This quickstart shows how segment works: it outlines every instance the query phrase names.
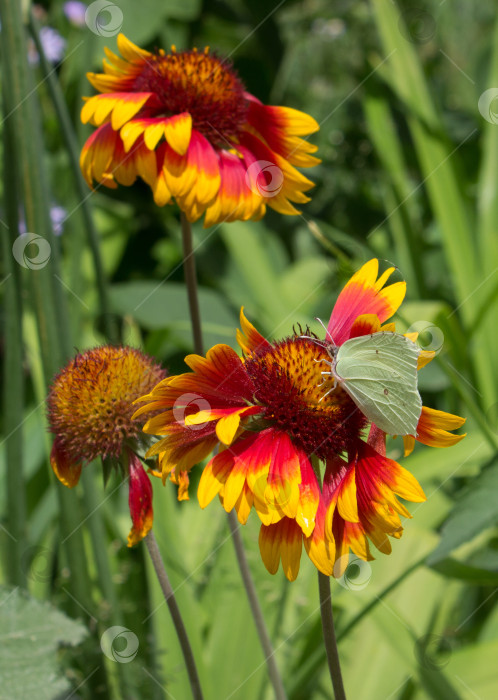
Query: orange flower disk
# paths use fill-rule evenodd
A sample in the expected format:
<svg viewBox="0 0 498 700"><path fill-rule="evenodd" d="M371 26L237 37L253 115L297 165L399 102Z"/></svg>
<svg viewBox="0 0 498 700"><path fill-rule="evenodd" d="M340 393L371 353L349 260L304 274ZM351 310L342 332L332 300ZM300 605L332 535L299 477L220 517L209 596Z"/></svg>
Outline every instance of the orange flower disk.
<svg viewBox="0 0 498 700"><path fill-rule="evenodd" d="M152 53L139 48L120 33L117 42L122 58L105 48L104 74L87 73L90 82L101 94L87 99L80 118L98 127L83 147L80 161L83 174L91 187L94 181L112 189L119 184L132 185L138 175L151 187L156 204L163 206L174 198L189 220L194 221L205 215L204 227L223 221L258 219L265 214L267 205L283 214L299 214L294 205L310 201L305 193L314 185L295 168L310 167L321 162L312 155L318 148L301 138L318 130L318 125L312 117L291 108L266 106L245 90L241 81L227 63L207 51L163 52Z"/></svg>
<svg viewBox="0 0 498 700"><path fill-rule="evenodd" d="M129 545L135 544L146 535L152 525L152 492L150 482L139 460L134 453L143 437L139 424L133 417L132 402L143 393L156 385L167 373L151 359L136 349L128 347L102 346L83 352L72 359L53 381L47 400L49 426L54 438L50 461L55 474L64 485L71 488L77 485L84 464L100 457L115 468L121 468L129 478L129 500L133 526L128 539Z"/></svg>
<svg viewBox="0 0 498 700"><path fill-rule="evenodd" d="M165 379L140 401L146 402L134 416L153 410L157 412L143 427L147 433L163 436L149 451L150 456L157 454L163 480L168 477L180 486L179 498L187 498L189 469L219 448L203 470L198 491L199 504L205 508L217 494L227 512L235 508L240 522L245 523L253 506L261 520L260 551L267 569L274 574L281 563L289 580L298 575L303 544L314 565L326 575L341 576L347 566L350 548L360 559L372 559L370 543L387 555L391 550L390 537L399 538L403 532L401 517L412 517L399 498L417 503L426 499L415 477L385 454L385 433L372 423L366 436L369 421L341 386L325 386L322 360L330 364L326 344L300 334L270 344L240 313L242 330L236 337L245 355L242 359L229 346L216 345L203 357L191 355L184 360L192 372ZM353 276L339 296L330 319L327 334L337 347L352 337L394 330L394 324L381 325L395 313L405 295L405 282L386 285L394 267L378 277L378 260L369 261ZM415 436L404 436L407 453L416 441L445 448L463 438L447 431L460 427L465 419L423 407ZM435 353L421 351L418 360L419 369L433 358ZM319 463L325 467L319 479Z"/></svg>

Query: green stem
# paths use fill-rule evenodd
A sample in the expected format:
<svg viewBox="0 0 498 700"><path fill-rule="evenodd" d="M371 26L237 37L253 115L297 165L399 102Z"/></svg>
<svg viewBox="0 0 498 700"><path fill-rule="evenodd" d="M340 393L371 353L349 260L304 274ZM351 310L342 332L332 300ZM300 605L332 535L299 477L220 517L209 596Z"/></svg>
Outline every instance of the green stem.
<svg viewBox="0 0 498 700"><path fill-rule="evenodd" d="M7 549L8 565L6 569L9 582L16 585L26 586L26 573L22 566L22 556L26 546L26 507L23 468L23 433L22 426L24 403L23 350L22 319L21 266L15 263L12 253L12 247L17 238L18 226L17 166L12 147L11 126L8 121L4 125L4 173L9 173L9 177L4 178L4 208L8 223L7 230L2 234L2 252L4 260L4 300L7 311L4 323L5 337L4 360L4 425L6 437L6 462L9 467L6 471L6 486L8 507L7 518Z"/></svg>
<svg viewBox="0 0 498 700"><path fill-rule="evenodd" d="M473 416L481 431L492 449L496 452L498 449L498 440L491 429L486 419L468 387L465 378L445 360L437 356L437 361L439 365L451 380L453 385L462 398L467 408Z"/></svg>
<svg viewBox="0 0 498 700"><path fill-rule="evenodd" d="M268 632L260 604L257 595L248 564L241 536L239 530L240 526L234 511L231 511L228 515L228 520L235 549L239 567L246 591L251 610L265 658L269 675L275 695L276 700L285 700L287 697L282 680L275 659L275 653Z"/></svg>
<svg viewBox="0 0 498 700"><path fill-rule="evenodd" d="M338 643L348 636L367 615L381 603L385 600L386 596L394 590L415 570L426 562L427 555L425 555L410 566L397 578L385 588L376 596L349 621L344 628L340 629L336 638ZM309 679L318 673L324 662L326 654L325 648L319 647L307 657L305 661L293 676L290 691L291 698L295 695L298 688L302 686Z"/></svg>
<svg viewBox="0 0 498 700"><path fill-rule="evenodd" d="M106 278L101 257L97 230L95 226L89 201L91 194L82 176L79 164L79 147L67 107L57 75L46 59L40 40L37 21L32 12L30 18L30 30L40 58L40 64L61 128L61 132L67 147L69 162L80 204L80 208L90 250L92 255L95 272L100 311L102 315L105 333L111 342L118 342L118 330L110 312Z"/></svg>
<svg viewBox="0 0 498 700"><path fill-rule="evenodd" d="M195 258L193 248L192 232L190 223L182 210L181 215L182 243L183 243L183 262L185 281L187 287L189 307L191 319L194 347L196 353L202 355L203 351L202 330L199 304L198 297Z"/></svg>
<svg viewBox="0 0 498 700"><path fill-rule="evenodd" d="M396 579L390 584L378 595L352 618L346 626L340 630L337 636L337 641L339 642L349 634L368 614L372 610L390 593L415 570L419 567L422 566L427 558L425 554L423 557L416 561L410 566Z"/></svg>
<svg viewBox="0 0 498 700"><path fill-rule="evenodd" d="M203 696L194 658L188 636L168 577L165 568L153 531L151 530L144 539L166 602L176 631L183 655L189 678L192 694L195 700L202 700Z"/></svg>
<svg viewBox="0 0 498 700"><path fill-rule="evenodd" d="M12 145L18 165L19 190L24 208L27 230L46 240L43 245L50 245L51 257L44 265L35 269L31 268L26 271L31 287L31 300L37 322L45 381L47 385L71 351L71 345L64 319L66 315L59 283L54 281L57 273L57 246L53 233L48 210L47 179L44 167L40 117L36 92L27 58L28 54L20 4L18 0L0 0L0 15L2 26L0 37L2 52L2 78L5 88L5 104L4 129L7 124L12 134ZM58 493L62 526L62 532L74 533L66 550L71 571L74 596L84 608L91 607L90 581L85 562L85 556L76 496L65 489L59 488Z"/></svg>
<svg viewBox="0 0 498 700"><path fill-rule="evenodd" d="M239 530L239 525L235 515L232 511L228 516L228 521L235 549L237 560L265 658L269 674L277 700L285 700L286 696L282 680L275 661L274 652L248 564ZM203 351L202 330L197 291L197 283L194 254L192 240L191 225L182 211L181 215L184 261L185 279L188 291L189 304L193 337L195 352L202 355Z"/></svg>
<svg viewBox="0 0 498 700"><path fill-rule="evenodd" d="M106 533L100 507L102 505L97 496L94 474L95 470L101 468L100 460L96 460L82 471L81 480L84 489L85 505L88 512L86 523L89 532L96 564L97 578L105 609L101 626L101 634L109 624L115 626L123 626L123 613L113 583L109 556L106 550ZM133 697L130 684L131 680L130 670L127 664L117 664L113 662L107 665L107 672L109 679L115 687L119 686L119 697L125 699Z"/></svg>
<svg viewBox="0 0 498 700"><path fill-rule="evenodd" d="M330 586L330 578L318 571L320 606L324 643L327 655L328 665L334 691L335 700L346 700L335 633L332 608Z"/></svg>
<svg viewBox="0 0 498 700"><path fill-rule="evenodd" d="M274 622L272 626L272 637L276 638L279 636L284 619L284 615L286 608L291 588L287 579L281 579L280 591L278 594L278 600ZM257 696L259 700L263 700L266 696L267 682L267 678L263 678Z"/></svg>
<svg viewBox="0 0 498 700"><path fill-rule="evenodd" d="M50 244L50 253L54 247L49 218L41 168L41 129L38 120L36 97L27 60L27 51L21 14L21 7L18 0L0 0L2 59L2 78L4 82L4 124L9 126L12 136L12 146L18 165L17 174L19 178L20 199L24 207L27 230L45 239L42 245ZM47 373L50 377L58 369L60 353L56 340L57 334L57 316L53 299L52 274L49 263L37 269L30 269L28 273L32 291L32 300L35 310L44 364Z"/></svg>

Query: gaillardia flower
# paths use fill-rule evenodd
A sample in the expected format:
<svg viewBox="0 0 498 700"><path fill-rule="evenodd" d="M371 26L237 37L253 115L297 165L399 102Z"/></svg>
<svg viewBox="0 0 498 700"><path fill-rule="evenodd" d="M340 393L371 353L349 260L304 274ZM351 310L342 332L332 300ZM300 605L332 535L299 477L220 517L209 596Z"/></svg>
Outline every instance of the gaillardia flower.
<svg viewBox="0 0 498 700"><path fill-rule="evenodd" d="M83 174L90 186L95 182L114 189L118 184L131 185L138 175L151 187L156 204L163 206L174 198L191 223L205 214L204 227L223 221L258 219L264 215L267 205L283 214L299 214L294 205L309 201L305 193L314 185L295 168L309 167L321 162L312 155L318 148L301 138L318 130L318 124L311 116L288 107L266 106L246 91L243 84L229 64L208 50L179 52L173 47L168 55L162 50L152 53L136 46L120 33L117 42L121 57L106 49L103 74L87 73L89 80L101 94L86 99L81 119L98 127L83 147L80 161Z"/></svg>
<svg viewBox="0 0 498 700"><path fill-rule="evenodd" d="M136 349L128 347L102 346L84 352L74 357L55 378L50 389L47 401L49 427L54 436L50 460L56 477L66 486L72 488L78 483L83 465L101 456L106 471L113 467L121 469L129 483L129 507L133 525L128 538L128 545L132 546L144 537L152 526L152 489L150 481L135 451L143 441L140 424L132 417L133 411L132 402L144 392L153 388L167 373L151 359Z"/></svg>
<svg viewBox="0 0 498 700"><path fill-rule="evenodd" d="M135 413L158 412L145 423L144 432L164 436L147 453L157 456L163 480L168 476L180 486L179 498L186 498L189 470L213 451L217 452L203 469L197 496L203 508L218 494L227 513L234 507L241 523L245 523L253 506L261 520L260 551L267 569L275 574L281 560L286 576L292 581L298 574L303 543L312 562L323 574L341 576L347 566L350 548L361 559L371 560L370 541L380 552L391 552L389 537L400 538L402 531L401 516L412 517L399 498L420 503L426 498L416 479L395 461L386 457L385 434L367 418L340 385L324 384L322 360L330 364L327 343L301 334L271 344L249 323L242 312L237 338L244 357L225 345L216 345L203 357L191 355L184 360L192 372L164 379L142 400L146 404ZM370 260L351 279L340 294L331 315L326 335L338 346L353 337L395 330L393 324L381 325L395 313L405 296L404 281L385 286L394 268L378 276L378 260ZM423 407L414 439L438 447L454 444L464 437L447 432L462 425L465 419ZM421 351L418 357L419 368L432 359L434 353Z"/></svg>

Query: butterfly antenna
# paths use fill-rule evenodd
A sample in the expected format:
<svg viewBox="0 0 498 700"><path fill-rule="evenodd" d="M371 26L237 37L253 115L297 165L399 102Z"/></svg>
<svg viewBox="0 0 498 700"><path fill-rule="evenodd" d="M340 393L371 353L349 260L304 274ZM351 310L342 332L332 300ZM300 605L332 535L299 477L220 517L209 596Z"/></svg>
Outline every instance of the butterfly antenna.
<svg viewBox="0 0 498 700"><path fill-rule="evenodd" d="M317 338L311 337L313 336L304 335L300 335L299 338L304 339L308 339L323 348L324 346L324 341L321 340Z"/></svg>
<svg viewBox="0 0 498 700"><path fill-rule="evenodd" d="M327 340L327 335L329 339L330 337L330 342L334 345L335 345L334 341L330 333L326 327L321 319L317 317L315 317L315 320L319 322L323 329L325 330L326 338Z"/></svg>

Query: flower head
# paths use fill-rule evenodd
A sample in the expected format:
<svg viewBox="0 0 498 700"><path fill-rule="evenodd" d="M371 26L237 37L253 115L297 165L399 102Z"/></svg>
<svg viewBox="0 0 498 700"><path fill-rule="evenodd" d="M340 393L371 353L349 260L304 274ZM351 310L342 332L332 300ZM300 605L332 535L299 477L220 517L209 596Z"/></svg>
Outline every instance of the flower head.
<svg viewBox="0 0 498 700"><path fill-rule="evenodd" d="M346 567L350 548L360 559L372 559L369 541L381 552L390 553L389 537L400 538L402 531L401 517L411 516L398 497L415 502L426 499L416 479L397 462L386 456L384 432L374 425L341 385L324 386L323 362L331 363L327 343L309 335L297 334L271 344L249 323L241 311L241 327L236 336L245 356L241 358L229 347L221 344L209 350L205 358L192 354L185 359L192 372L165 379L141 400L146 403L134 416L153 410L159 412L147 421L143 431L163 436L148 452L157 455L163 480L168 476L180 486L179 498L187 497L189 469L219 448L203 470L198 491L199 504L204 507L218 494L227 513L234 507L241 523L245 523L253 506L261 520L260 549L266 568L275 574L281 560L286 576L292 580L297 576L303 543L311 560L324 574L340 576ZM372 260L353 276L339 296L326 333L338 347L351 337L393 330L393 324L381 326L397 310L405 294L405 284L400 282L385 286L393 267L378 278L378 260ZM463 437L446 431L462 426L464 419L423 407L416 436L406 436L410 444L413 439L436 446L452 445ZM431 360L433 353L419 352L419 367Z"/></svg>
<svg viewBox="0 0 498 700"><path fill-rule="evenodd" d="M88 73L91 84L102 94L87 99L82 111L82 121L99 127L86 142L81 155L82 172L91 187L93 181L114 189L118 184L131 185L138 175L151 187L156 204L163 206L174 198L191 222L205 215L204 223L206 227L218 222L262 218L268 206L284 214L299 214L294 205L310 200L304 193L314 185L294 167L310 167L320 162L312 155L317 148L301 138L319 129L315 119L292 108L266 106L246 91L242 82L229 64L208 50L177 52L174 46L168 55L163 50L153 53L140 49L120 33L118 39L119 57L107 49L103 74Z"/></svg>
<svg viewBox="0 0 498 700"><path fill-rule="evenodd" d="M151 389L165 376L165 372L152 359L135 349L128 347L102 346L77 354L54 379L47 400L49 427L54 436L51 458L51 464L55 474L62 483L71 488L78 483L83 465L99 457L112 467L121 468L129 479L130 491L130 512L132 516L133 527L129 537L129 544L133 544L146 535L152 524L152 499L149 479L135 453L141 439L140 425L133 417L132 402L144 392Z"/></svg>

